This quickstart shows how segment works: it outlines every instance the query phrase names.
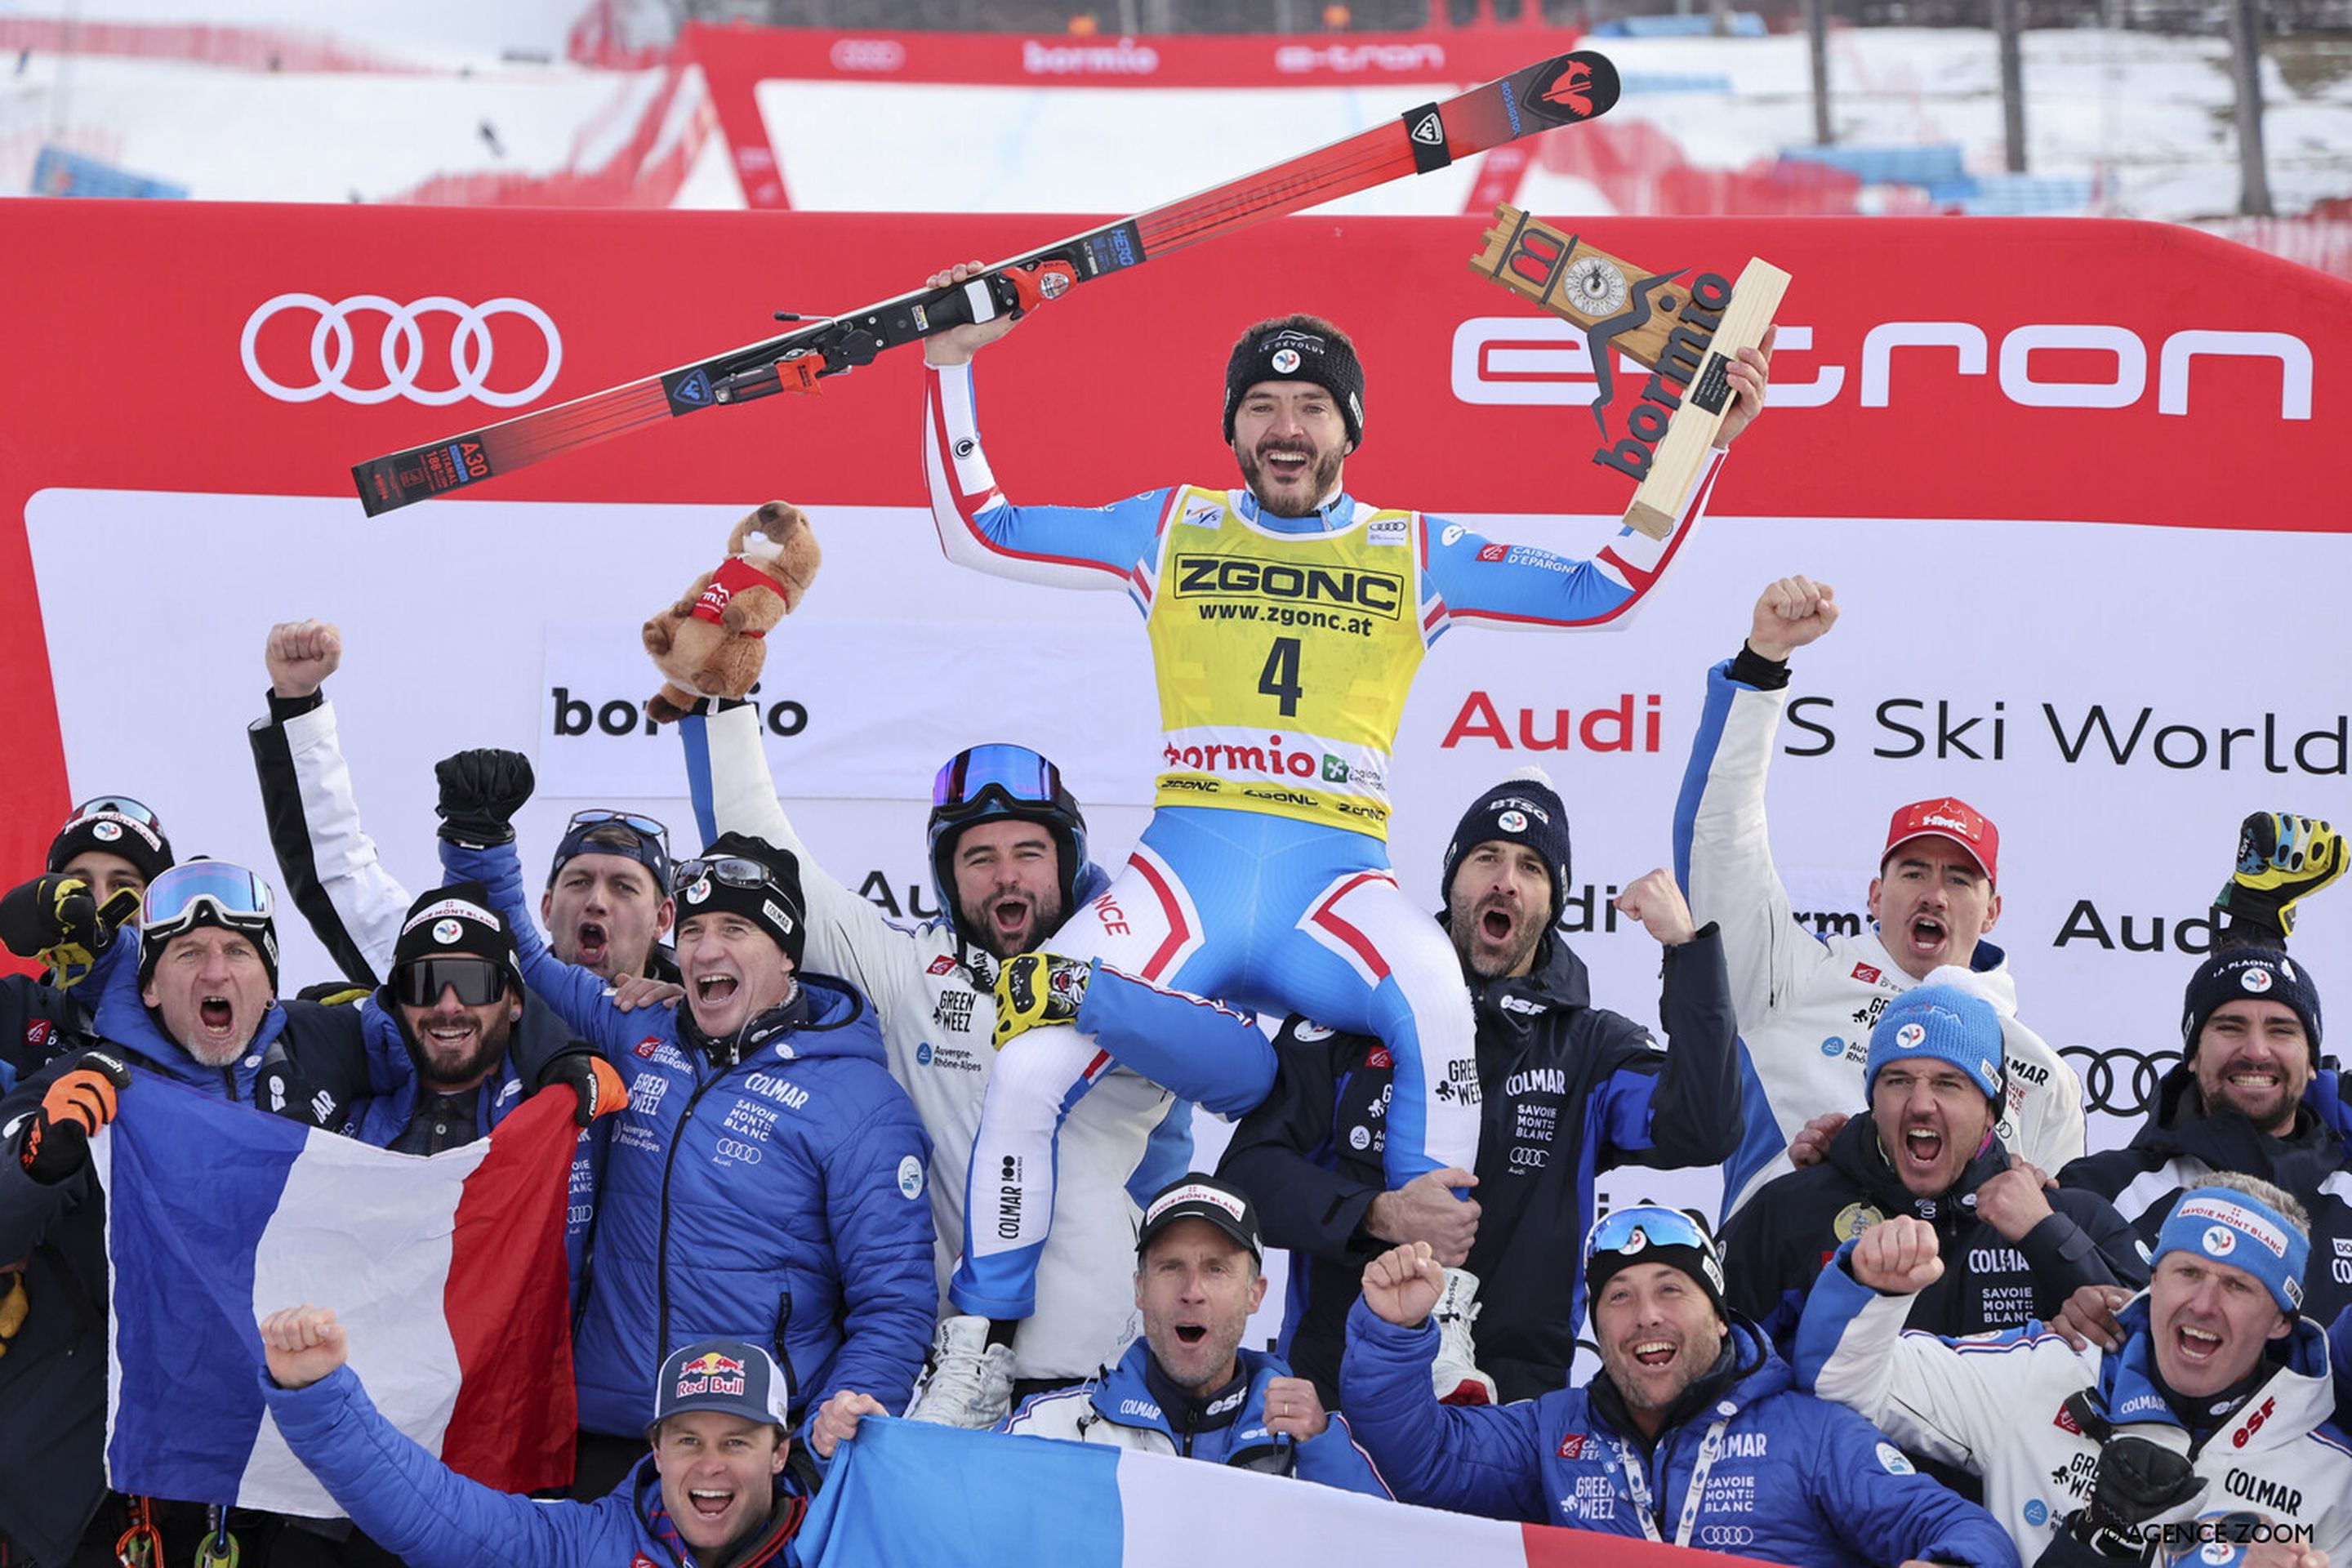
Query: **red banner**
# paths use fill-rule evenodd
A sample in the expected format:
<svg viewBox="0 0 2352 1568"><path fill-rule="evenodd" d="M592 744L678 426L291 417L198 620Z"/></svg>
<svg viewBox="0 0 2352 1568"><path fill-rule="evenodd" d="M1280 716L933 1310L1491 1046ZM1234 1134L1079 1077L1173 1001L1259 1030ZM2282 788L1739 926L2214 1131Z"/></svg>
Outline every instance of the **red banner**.
<svg viewBox="0 0 2352 1568"><path fill-rule="evenodd" d="M25 201L0 209L0 236L23 299L0 405L0 645L11 671L0 713L14 747L0 807L0 865L28 867L67 804L66 771L47 666L51 645L122 667L129 683L175 679L168 649L141 644L137 605L37 603L23 512L47 488L351 498L351 463L651 373L772 331L771 310L842 310L902 290L946 259L1017 254L1073 226L1067 219L247 206ZM2012 519L2277 530L2344 530L2333 449L2318 421L2352 394L2352 285L2179 229L2116 223L1606 220L1586 237L1643 265L1736 273L1751 254L1791 271L1770 420L1728 468L1713 510L1728 516ZM1217 420L1226 347L1252 319L1308 308L1354 332L1369 373L1367 439L1349 484L1371 499L1449 513L1614 512L1629 484L1591 464L1591 364L1566 328L1470 272L1477 219L1307 219L1277 224L1079 290L988 354L982 375L997 472L1050 500L1108 500L1177 475L1222 483L1232 471ZM495 500L920 505L919 356L907 350L800 397L676 420L481 487ZM349 529L318 540L362 573L371 553L400 550L405 513L368 524L349 499ZM271 569L223 538L217 579L184 588L232 597ZM1953 540L1954 587L1969 589L1967 540ZM45 634L44 616L75 622L73 637Z"/></svg>

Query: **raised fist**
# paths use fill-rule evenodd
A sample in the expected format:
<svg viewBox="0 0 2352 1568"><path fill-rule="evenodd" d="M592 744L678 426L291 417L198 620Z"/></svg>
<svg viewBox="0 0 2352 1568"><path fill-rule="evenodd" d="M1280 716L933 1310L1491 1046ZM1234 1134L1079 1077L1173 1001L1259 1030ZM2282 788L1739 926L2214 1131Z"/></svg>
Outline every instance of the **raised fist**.
<svg viewBox="0 0 2352 1568"><path fill-rule="evenodd" d="M518 752L482 748L462 752L437 763L439 837L465 847L478 848L513 842L511 817L531 796L536 784L529 758Z"/></svg>
<svg viewBox="0 0 2352 1568"><path fill-rule="evenodd" d="M2323 889L2343 875L2347 863L2343 837L2326 821L2290 814L2260 812L2248 816L2242 824L2233 876L2215 898L2215 907L2230 914L2234 921L2273 926L2281 940L2292 935L2294 908L2299 899Z"/></svg>

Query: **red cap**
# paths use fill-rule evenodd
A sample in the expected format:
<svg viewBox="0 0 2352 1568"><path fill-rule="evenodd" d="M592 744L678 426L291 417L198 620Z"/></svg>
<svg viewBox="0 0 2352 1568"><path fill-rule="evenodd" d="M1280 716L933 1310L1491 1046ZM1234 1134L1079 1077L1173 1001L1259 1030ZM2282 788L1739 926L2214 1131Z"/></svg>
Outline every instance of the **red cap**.
<svg viewBox="0 0 2352 1568"><path fill-rule="evenodd" d="M1894 812L1882 863L1906 842L1922 837L1941 837L1959 847L1975 859L1990 881L1997 881L1998 830L1990 821L1965 803L1950 796L1910 804Z"/></svg>

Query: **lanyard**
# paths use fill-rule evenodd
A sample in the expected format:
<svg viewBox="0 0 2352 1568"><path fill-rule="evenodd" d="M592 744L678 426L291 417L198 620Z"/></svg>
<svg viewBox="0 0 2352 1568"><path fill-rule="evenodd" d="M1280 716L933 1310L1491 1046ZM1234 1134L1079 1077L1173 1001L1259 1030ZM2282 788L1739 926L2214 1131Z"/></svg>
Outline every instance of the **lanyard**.
<svg viewBox="0 0 2352 1568"><path fill-rule="evenodd" d="M1712 1424L1704 1436L1687 1487L1673 1544L1684 1548L1690 1544L1706 1479L1720 1448L1720 1441L1731 1417L1727 1413ZM1625 1439L1616 1440L1619 1462L1646 1538L1654 1542L1663 1543L1644 1468Z"/></svg>

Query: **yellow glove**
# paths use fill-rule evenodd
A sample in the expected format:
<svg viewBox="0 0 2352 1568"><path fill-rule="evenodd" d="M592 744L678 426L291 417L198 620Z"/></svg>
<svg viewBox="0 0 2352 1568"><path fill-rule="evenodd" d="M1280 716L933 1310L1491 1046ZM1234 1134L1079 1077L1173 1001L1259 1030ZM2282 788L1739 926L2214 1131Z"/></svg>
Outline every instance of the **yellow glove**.
<svg viewBox="0 0 2352 1568"><path fill-rule="evenodd" d="M2282 938L2292 934L2295 902L2337 880L2347 868L2343 837L2326 821L2289 814L2261 812L2248 816L2242 826L2235 873L2215 900L2215 906L2240 921L2273 924Z"/></svg>
<svg viewBox="0 0 2352 1568"><path fill-rule="evenodd" d="M1002 968L994 990L998 1008L992 1043L999 1050L1031 1027L1075 1022L1092 973L1091 963L1050 953L1034 952L1017 955Z"/></svg>

